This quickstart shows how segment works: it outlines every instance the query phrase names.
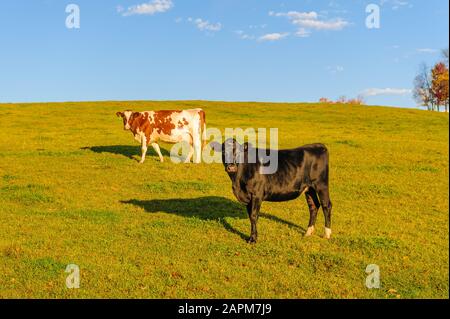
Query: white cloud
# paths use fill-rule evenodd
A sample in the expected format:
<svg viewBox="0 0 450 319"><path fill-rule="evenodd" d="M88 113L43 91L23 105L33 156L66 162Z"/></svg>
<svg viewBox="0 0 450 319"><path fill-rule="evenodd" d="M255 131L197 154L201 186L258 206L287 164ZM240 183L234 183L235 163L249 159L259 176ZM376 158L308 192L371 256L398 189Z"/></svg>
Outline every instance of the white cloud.
<svg viewBox="0 0 450 319"><path fill-rule="evenodd" d="M202 19L198 18L197 19L189 18L188 17L188 21L195 24L199 30L204 31L217 32L221 30L222 28L222 24L220 23L211 23Z"/></svg>
<svg viewBox="0 0 450 319"><path fill-rule="evenodd" d="M292 19L316 19L318 18L318 14L315 12L314 11L310 12L304 12L290 11L286 13L281 12L277 13L272 11L268 13L271 16L281 17L282 16L286 16Z"/></svg>
<svg viewBox="0 0 450 319"><path fill-rule="evenodd" d="M267 24L263 24L259 25L249 25L249 29L265 29L267 26Z"/></svg>
<svg viewBox="0 0 450 319"><path fill-rule="evenodd" d="M331 66L327 68L330 72L331 74L335 74L339 73L344 72L345 68L343 66L339 65L335 66Z"/></svg>
<svg viewBox="0 0 450 319"><path fill-rule="evenodd" d="M286 17L290 20L292 24L298 27L299 29L297 33L304 35L308 30L317 30L340 31L351 24L343 18L325 19L321 18L318 13L314 11L308 12L288 11L290 12L276 12L272 11L268 13L270 16L281 17Z"/></svg>
<svg viewBox="0 0 450 319"><path fill-rule="evenodd" d="M299 26L306 28L314 29L319 30L327 30L338 31L344 29L347 25L348 27L348 22L342 19L338 18L339 19L327 21L323 21L312 19L307 19L297 20L293 21L293 23Z"/></svg>
<svg viewBox="0 0 450 319"><path fill-rule="evenodd" d="M117 7L117 12L122 14L123 16L140 15L153 15L157 13L162 13L168 11L174 7L172 0L152 0L152 1L128 7L126 10L121 6Z"/></svg>
<svg viewBox="0 0 450 319"><path fill-rule="evenodd" d="M243 40L255 40L259 42L274 42L280 40L289 36L289 33L269 33L258 37L254 35L246 33L245 31L241 30L234 31L240 39Z"/></svg>
<svg viewBox="0 0 450 319"><path fill-rule="evenodd" d="M268 33L270 34L266 34L258 38L259 41L277 41L282 39L288 36L290 34L288 33Z"/></svg>
<svg viewBox="0 0 450 319"><path fill-rule="evenodd" d="M408 95L412 93L412 89L406 89L386 88L371 88L364 90L361 94L364 96L369 97L373 96L390 95Z"/></svg>
<svg viewBox="0 0 450 319"><path fill-rule="evenodd" d="M397 10L403 8L411 8L414 6L409 1L403 0L381 0L380 3L383 7L386 4L391 6L392 10Z"/></svg>
<svg viewBox="0 0 450 319"><path fill-rule="evenodd" d="M299 28L295 34L298 37L305 38L310 36L311 34L312 33L308 30L304 28L300 28L300 30Z"/></svg>
<svg viewBox="0 0 450 319"><path fill-rule="evenodd" d="M238 30L236 31L235 32L241 40L254 40L256 36L250 35L241 30Z"/></svg>
<svg viewBox="0 0 450 319"><path fill-rule="evenodd" d="M439 50L428 48L421 48L416 50L418 51L416 52L423 53L434 54L439 52Z"/></svg>

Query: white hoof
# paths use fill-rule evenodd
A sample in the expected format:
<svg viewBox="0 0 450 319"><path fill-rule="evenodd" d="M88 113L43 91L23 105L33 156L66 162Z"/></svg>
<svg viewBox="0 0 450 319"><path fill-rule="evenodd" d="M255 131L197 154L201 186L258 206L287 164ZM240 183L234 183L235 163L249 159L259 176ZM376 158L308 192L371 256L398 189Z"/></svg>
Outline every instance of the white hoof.
<svg viewBox="0 0 450 319"><path fill-rule="evenodd" d="M325 228L325 233L324 238L327 239L331 239L331 234L332 232L330 228Z"/></svg>
<svg viewBox="0 0 450 319"><path fill-rule="evenodd" d="M306 234L305 232L305 237L309 237L313 235L315 230L315 227L313 226L309 227L308 228Z"/></svg>

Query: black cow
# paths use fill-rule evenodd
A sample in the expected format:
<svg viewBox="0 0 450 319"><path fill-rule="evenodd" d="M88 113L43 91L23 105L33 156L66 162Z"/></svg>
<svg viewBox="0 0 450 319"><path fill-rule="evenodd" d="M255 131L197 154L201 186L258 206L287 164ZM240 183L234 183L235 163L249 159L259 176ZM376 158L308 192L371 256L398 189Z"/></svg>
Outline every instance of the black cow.
<svg viewBox="0 0 450 319"><path fill-rule="evenodd" d="M268 150L254 148L248 143L241 145L234 139L229 139L222 144L211 142L211 147L218 152L222 152L222 161L232 182L233 193L240 202L246 205L251 223L251 235L248 242L254 244L257 240L257 221L262 201L278 202L294 200L304 193L309 207L310 215L309 226L305 236L309 236L313 234L319 208L322 206L325 218L325 238L330 240L331 232L331 215L332 205L329 194L329 155L326 146L320 144L306 145L292 150L269 150L272 154L271 158L278 158L278 168L274 174L264 174L264 168L270 163L264 163L261 156L267 155ZM252 157L258 159L251 162Z"/></svg>

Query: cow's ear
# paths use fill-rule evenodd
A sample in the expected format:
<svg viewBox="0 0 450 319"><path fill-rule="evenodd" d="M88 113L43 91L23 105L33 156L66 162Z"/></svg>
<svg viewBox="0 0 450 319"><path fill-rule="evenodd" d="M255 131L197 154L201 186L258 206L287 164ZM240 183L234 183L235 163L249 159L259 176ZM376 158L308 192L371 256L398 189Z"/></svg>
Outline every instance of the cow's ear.
<svg viewBox="0 0 450 319"><path fill-rule="evenodd" d="M117 112L116 115L118 117L122 117L123 118L124 117L124 113L122 112Z"/></svg>
<svg viewBox="0 0 450 319"><path fill-rule="evenodd" d="M222 144L219 143L215 141L214 141L209 144L212 150L213 150L217 152L222 152Z"/></svg>

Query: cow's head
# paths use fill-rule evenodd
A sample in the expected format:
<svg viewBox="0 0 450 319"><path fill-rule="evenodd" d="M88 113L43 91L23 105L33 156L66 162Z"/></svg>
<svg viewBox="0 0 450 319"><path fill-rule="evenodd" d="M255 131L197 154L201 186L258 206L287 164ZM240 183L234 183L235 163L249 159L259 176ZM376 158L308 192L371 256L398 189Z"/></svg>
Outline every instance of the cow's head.
<svg viewBox="0 0 450 319"><path fill-rule="evenodd" d="M139 113L131 111L132 110L128 110L123 112L118 112L116 113L117 117L121 117L123 120L124 130L130 130L132 126L134 120Z"/></svg>
<svg viewBox="0 0 450 319"><path fill-rule="evenodd" d="M236 174L238 170L239 164L245 163L248 159L248 155L249 151L252 147L249 143L240 144L234 139L230 138L222 144L215 142L210 143L211 148L217 152L221 152L222 156L222 161L225 167L225 171L229 174Z"/></svg>

